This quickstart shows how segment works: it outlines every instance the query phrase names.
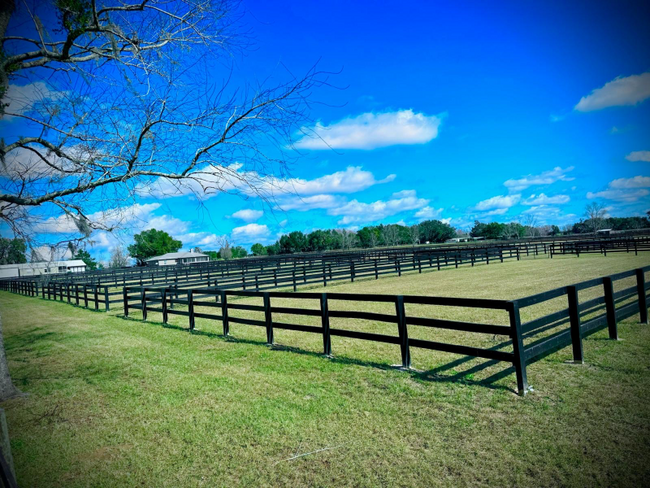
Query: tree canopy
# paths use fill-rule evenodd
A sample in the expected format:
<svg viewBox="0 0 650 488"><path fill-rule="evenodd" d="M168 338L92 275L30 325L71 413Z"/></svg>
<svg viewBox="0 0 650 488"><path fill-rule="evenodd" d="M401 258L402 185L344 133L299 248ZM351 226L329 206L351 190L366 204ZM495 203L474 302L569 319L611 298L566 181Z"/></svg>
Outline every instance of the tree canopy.
<svg viewBox="0 0 650 488"><path fill-rule="evenodd" d="M26 255L26 245L24 240L20 239L11 239L0 237L0 264L19 264L27 262Z"/></svg>
<svg viewBox="0 0 650 488"><path fill-rule="evenodd" d="M83 249L79 249L73 254L72 259L76 259L81 260L85 263L87 267L86 270L94 270L98 269L98 265L97 261L93 258L87 250Z"/></svg>
<svg viewBox="0 0 650 488"><path fill-rule="evenodd" d="M150 229L134 235L135 243L128 246L128 252L131 257L135 258L140 266L144 265L146 260L153 257L172 252L177 252L182 246L182 242L174 239L166 232L154 229Z"/></svg>

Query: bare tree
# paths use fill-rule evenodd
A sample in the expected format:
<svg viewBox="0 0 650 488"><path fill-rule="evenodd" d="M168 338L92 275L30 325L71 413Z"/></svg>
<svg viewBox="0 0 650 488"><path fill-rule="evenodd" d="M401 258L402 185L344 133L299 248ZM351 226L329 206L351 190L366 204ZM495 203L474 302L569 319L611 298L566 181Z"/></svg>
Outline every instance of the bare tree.
<svg viewBox="0 0 650 488"><path fill-rule="evenodd" d="M388 225L383 227L383 233L384 241L387 246L394 246L398 244L399 236L399 231L397 225Z"/></svg>
<svg viewBox="0 0 650 488"><path fill-rule="evenodd" d="M120 268L125 267L129 265L129 258L128 254L120 245L112 249L109 264L108 266L111 268Z"/></svg>
<svg viewBox="0 0 650 488"><path fill-rule="evenodd" d="M342 229L337 231L340 236L341 244L342 248L347 250L351 249L355 247L357 243L357 235L355 232L348 230Z"/></svg>
<svg viewBox="0 0 650 488"><path fill-rule="evenodd" d="M539 232L537 228L538 222L537 216L530 214L524 216L523 220L523 224L525 228L525 233L526 237L535 237L539 236Z"/></svg>
<svg viewBox="0 0 650 488"><path fill-rule="evenodd" d="M324 74L312 70L302 77L280 75L286 79L271 86L261 85L229 86L230 71L226 70L223 82L213 75L220 62L241 46L243 37L237 35L237 14L229 0L216 1L200 0L143 0L132 3L108 0L101 8L96 2L63 0L56 2L36 2L33 10L26 1L15 8L12 1L3 2L0 12L0 39L4 48L0 64L0 91L4 119L21 121L29 132L0 145L1 172L0 195L0 218L18 235L31 241L38 232L53 232L65 222L84 239L96 229L112 230L121 223L105 214L140 196L192 192L200 195L224 191L271 198L278 180L264 176L284 175L293 133L303 125L311 89L325 83ZM9 84L13 79L27 80L26 86ZM40 19L58 19L47 24Z"/></svg>
<svg viewBox="0 0 650 488"><path fill-rule="evenodd" d="M596 202L592 202L585 207L585 215L587 219L587 223L592 232L596 232L602 228L604 220L607 214L606 208L602 203Z"/></svg>
<svg viewBox="0 0 650 488"><path fill-rule="evenodd" d="M376 248L378 244L378 236L376 230L375 232L375 228L372 228L370 234L370 244L371 248Z"/></svg>
<svg viewBox="0 0 650 488"><path fill-rule="evenodd" d="M412 226L409 229L409 234L411 241L411 242L414 246L420 243L420 230L418 225L417 224Z"/></svg>
<svg viewBox="0 0 650 488"><path fill-rule="evenodd" d="M232 250L230 242L226 239L225 238L223 244L219 250L220 257L225 260L228 260L232 258Z"/></svg>

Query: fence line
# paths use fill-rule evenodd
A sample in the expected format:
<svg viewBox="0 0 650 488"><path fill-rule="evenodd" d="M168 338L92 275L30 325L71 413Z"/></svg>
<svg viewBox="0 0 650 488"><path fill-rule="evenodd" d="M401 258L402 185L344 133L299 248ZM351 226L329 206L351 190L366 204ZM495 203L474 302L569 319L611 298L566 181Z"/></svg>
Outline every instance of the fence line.
<svg viewBox="0 0 650 488"><path fill-rule="evenodd" d="M447 352L511 363L515 370L519 394L524 395L529 388L527 378L527 365L571 344L574 360L583 362L582 339L607 326L610 339L618 339L617 322L638 313L641 323L648 323L647 295L650 285L645 283L645 273L650 271L650 266L554 289L515 300L501 300L416 296L327 293L238 291L213 288L179 290L175 288L155 287L123 287L123 303L125 317L133 309L141 311L145 321L149 312L161 312L163 321L167 323L170 315L188 316L188 330L194 330L196 317L221 321L224 335L230 335L230 323L262 327L266 329L267 343L273 344L275 328L322 334L324 355L332 355L331 336L337 336L400 345L402 368L411 368L410 348L414 347ZM507 336L513 352L409 338L409 328L426 327ZM405 304L413 304L501 310L507 313L509 325L483 324L406 315ZM355 320L367 320L392 324L396 336L329 327L331 317ZM330 311L329 302L342 301L395 303L395 314L358 311ZM524 323L521 322L521 309L567 296L567 308ZM321 327L274 321L273 315L278 313L306 317L321 317ZM317 309L273 306L272 300L277 298L318 301L321 306ZM578 292L602 285L603 296L580 303ZM230 313L231 309L264 313L264 320L234 317ZM613 282L635 276L637 285L613 293ZM526 340L550 328L559 327L568 320L568 327L526 345ZM263 299L263 305L252 305L230 302L227 297L257 297ZM197 307L215 308L218 312L210 313L196 311ZM582 323L582 318L599 311L599 315ZM174 305L186 305L187 311L174 309ZM626 303L635 296L635 301Z"/></svg>

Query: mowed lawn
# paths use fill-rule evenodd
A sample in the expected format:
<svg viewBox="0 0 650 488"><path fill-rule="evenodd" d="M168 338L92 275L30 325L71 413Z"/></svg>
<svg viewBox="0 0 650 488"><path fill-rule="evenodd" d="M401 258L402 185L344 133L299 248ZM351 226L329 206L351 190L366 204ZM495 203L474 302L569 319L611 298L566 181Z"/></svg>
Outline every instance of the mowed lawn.
<svg viewBox="0 0 650 488"><path fill-rule="evenodd" d="M18 480L22 486L528 486L642 486L650 479L650 330L634 316L619 325L620 341L609 341L604 330L584 340L585 365L570 364L570 347L529 366L528 375L534 391L522 398L516 395L514 374L493 378L508 368L503 363L483 368L484 360L464 361L461 356L412 349L414 372L402 372L390 366L400 361L398 346L332 337L333 359L320 355L321 337L298 332L276 331L277 347L264 346L265 331L259 328L232 323L232 338L220 337L221 323L198 319L196 333L186 332L187 317L173 317L169 326L159 324L160 315L152 312L147 323L121 317L119 309L109 314L1 292L0 303L6 347L14 383L29 395L5 402ZM616 255L532 259L329 286L326 291L453 296L512 299L599 276L650 264L650 256ZM469 310L432 308L409 312L499 324L504 318ZM468 337L466 333L408 330L415 336L451 341L478 341L484 347L499 345L504 339ZM356 324L339 318L336 326L395 333L387 324ZM545 308L529 313L548 313Z"/></svg>

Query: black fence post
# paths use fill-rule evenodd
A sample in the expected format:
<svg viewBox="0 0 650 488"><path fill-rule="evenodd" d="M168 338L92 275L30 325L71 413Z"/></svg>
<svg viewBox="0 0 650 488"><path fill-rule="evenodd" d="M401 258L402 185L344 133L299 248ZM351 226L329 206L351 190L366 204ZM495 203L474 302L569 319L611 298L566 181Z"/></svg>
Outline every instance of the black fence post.
<svg viewBox="0 0 650 488"><path fill-rule="evenodd" d="M640 268L635 270L637 282L638 303L639 307L639 311L640 323L644 324L648 324L648 309L645 290L644 270Z"/></svg>
<svg viewBox="0 0 650 488"><path fill-rule="evenodd" d="M88 294L87 285L85 284L83 285L83 289L84 307L87 308L88 308Z"/></svg>
<svg viewBox="0 0 650 488"><path fill-rule="evenodd" d="M400 341L400 347L402 364L402 368L409 369L411 364L410 353L408 339L408 334L406 322L406 317L405 313L404 300L402 295L397 295L395 301L398 330Z"/></svg>
<svg viewBox="0 0 650 488"><path fill-rule="evenodd" d="M320 300L321 312L323 335L323 342L324 354L327 356L331 356L331 341L330 332L329 315L327 294L322 292Z"/></svg>
<svg viewBox="0 0 650 488"><path fill-rule="evenodd" d="M110 287L106 286L104 288L104 293L105 309L106 311L110 311L110 304L108 288Z"/></svg>
<svg viewBox="0 0 650 488"><path fill-rule="evenodd" d="M128 317L129 312L128 293L128 287L123 287L123 301L124 313L125 317Z"/></svg>
<svg viewBox="0 0 650 488"><path fill-rule="evenodd" d="M573 354L574 362L583 362L583 355L582 338L580 328L579 301L578 296L578 289L574 286L568 286L567 290L569 309L570 326Z"/></svg>
<svg viewBox="0 0 650 488"><path fill-rule="evenodd" d="M223 334L224 336L228 336L229 334L228 308L227 307L227 298L226 291L222 289L221 294L221 306L222 312Z"/></svg>
<svg viewBox="0 0 650 488"><path fill-rule="evenodd" d="M194 301L194 297L193 290L191 289L187 291L188 304L189 320L189 331L193 331L195 327L195 322Z"/></svg>
<svg viewBox="0 0 650 488"><path fill-rule="evenodd" d="M296 280L295 269L292 272L293 287L294 293L297 289Z"/></svg>
<svg viewBox="0 0 650 488"><path fill-rule="evenodd" d="M143 320L147 320L147 315L146 296L146 289L143 287L141 287L141 304Z"/></svg>
<svg viewBox="0 0 650 488"><path fill-rule="evenodd" d="M272 320L272 316L270 304L270 296L268 292L263 292L263 300L265 319L267 339L267 344L271 346L274 342L274 336Z"/></svg>
<svg viewBox="0 0 650 488"><path fill-rule="evenodd" d="M615 303L613 295L613 285L611 277L603 277L604 296L606 309L606 313L609 336L610 339L618 340L617 326L615 306Z"/></svg>
<svg viewBox="0 0 650 488"><path fill-rule="evenodd" d="M167 297L167 288L164 288L161 295L162 301L162 313L163 323L166 324L168 323L168 318Z"/></svg>
<svg viewBox="0 0 650 488"><path fill-rule="evenodd" d="M521 328L521 321L518 303L513 300L508 308L513 345L514 365L516 373L518 392L520 396L524 396L527 392L529 388L527 378L525 351L523 343L523 336Z"/></svg>
<svg viewBox="0 0 650 488"><path fill-rule="evenodd" d="M95 310L99 310L99 303L98 290L99 286L98 285L94 285L94 294Z"/></svg>

